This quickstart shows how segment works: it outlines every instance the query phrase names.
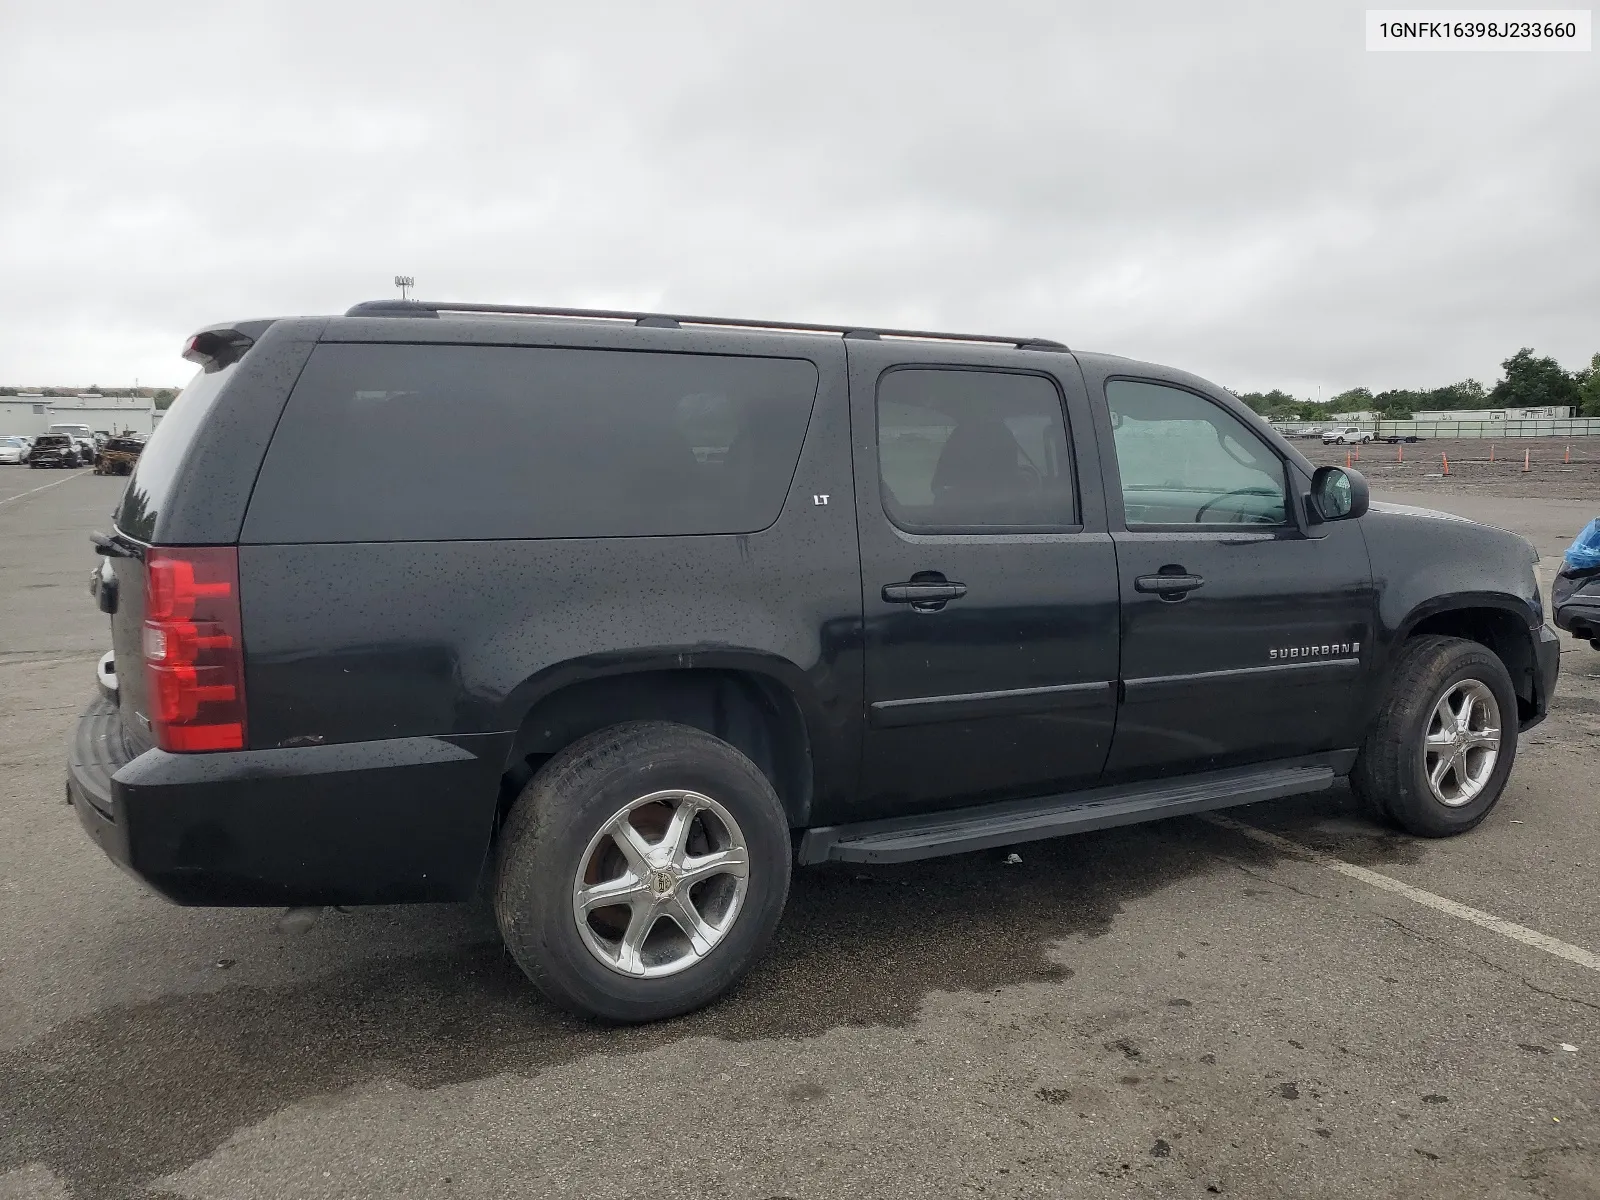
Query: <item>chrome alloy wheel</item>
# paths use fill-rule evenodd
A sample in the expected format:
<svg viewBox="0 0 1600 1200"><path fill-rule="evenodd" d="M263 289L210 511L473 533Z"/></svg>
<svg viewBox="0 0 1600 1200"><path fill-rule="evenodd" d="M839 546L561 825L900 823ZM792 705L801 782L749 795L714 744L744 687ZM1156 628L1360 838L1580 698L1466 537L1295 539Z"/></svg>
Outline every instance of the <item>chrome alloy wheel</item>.
<svg viewBox="0 0 1600 1200"><path fill-rule="evenodd" d="M708 796L688 790L663 790L637 798L612 816L591 840L580 860L572 887L573 913L584 944L601 963L623 975L645 978L669 976L698 963L725 937L739 914L748 887L749 853L744 835L728 810Z"/></svg>
<svg viewBox="0 0 1600 1200"><path fill-rule="evenodd" d="M1499 756L1501 733L1499 707L1491 690L1480 680L1466 679L1451 686L1438 701L1428 723L1424 748L1424 766L1434 798L1449 807L1462 807L1478 797L1492 775Z"/></svg>

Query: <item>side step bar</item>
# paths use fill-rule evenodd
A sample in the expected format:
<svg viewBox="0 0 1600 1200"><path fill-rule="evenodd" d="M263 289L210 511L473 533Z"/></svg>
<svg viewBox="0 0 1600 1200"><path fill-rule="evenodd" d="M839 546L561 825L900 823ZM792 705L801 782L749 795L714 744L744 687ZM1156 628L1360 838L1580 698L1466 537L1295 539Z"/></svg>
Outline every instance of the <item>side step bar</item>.
<svg viewBox="0 0 1600 1200"><path fill-rule="evenodd" d="M824 862L891 863L955 854L1268 800L1327 789L1337 777L1331 767L1318 765L1245 768L959 809L890 820L808 829L801 839L797 860L804 865Z"/></svg>

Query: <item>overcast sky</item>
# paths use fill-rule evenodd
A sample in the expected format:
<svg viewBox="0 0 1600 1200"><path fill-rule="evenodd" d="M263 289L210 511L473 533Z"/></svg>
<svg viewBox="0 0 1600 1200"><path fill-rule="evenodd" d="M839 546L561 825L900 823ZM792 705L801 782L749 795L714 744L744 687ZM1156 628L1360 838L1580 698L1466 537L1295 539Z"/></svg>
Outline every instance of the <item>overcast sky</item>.
<svg viewBox="0 0 1600 1200"><path fill-rule="evenodd" d="M1365 52L1361 7L1346 4L920 3L424 3L273 0L259 5L0 0L0 384L180 384L193 371L177 354L192 329L225 318L341 311L356 300L392 295L394 274L414 274L422 298L632 307L1037 335L1181 366L1238 389L1284 386L1298 394L1497 378L1499 361L1524 344L1578 367L1600 348L1600 54L1381 54Z"/></svg>

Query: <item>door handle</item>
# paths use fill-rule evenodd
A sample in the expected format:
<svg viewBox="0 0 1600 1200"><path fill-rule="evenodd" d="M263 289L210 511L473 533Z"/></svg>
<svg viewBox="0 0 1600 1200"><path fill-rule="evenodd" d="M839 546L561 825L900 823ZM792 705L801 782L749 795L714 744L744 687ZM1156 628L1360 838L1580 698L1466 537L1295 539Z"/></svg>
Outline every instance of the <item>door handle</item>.
<svg viewBox="0 0 1600 1200"><path fill-rule="evenodd" d="M938 611L948 601L963 598L967 592L967 586L963 583L940 580L920 580L884 585L881 592L884 602L911 604L917 611Z"/></svg>
<svg viewBox="0 0 1600 1200"><path fill-rule="evenodd" d="M1189 592L1203 587L1204 579L1197 575L1182 573L1161 573L1136 577L1134 583L1135 591L1143 593L1154 593L1164 598L1180 599Z"/></svg>

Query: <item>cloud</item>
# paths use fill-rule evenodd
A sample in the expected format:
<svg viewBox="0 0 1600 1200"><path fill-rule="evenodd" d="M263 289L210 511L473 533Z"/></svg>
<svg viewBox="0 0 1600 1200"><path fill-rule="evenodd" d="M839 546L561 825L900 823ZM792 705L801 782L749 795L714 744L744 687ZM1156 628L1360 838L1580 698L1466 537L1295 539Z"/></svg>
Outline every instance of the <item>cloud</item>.
<svg viewBox="0 0 1600 1200"><path fill-rule="evenodd" d="M308 4L206 6L149 1L139 6L67 3L6 8L0 63L0 380L29 383L183 379L177 348L191 329L230 316L339 311L410 272L426 297L653 306L684 311L1031 333L1182 366L1236 387L1414 386L1496 373L1499 360L1526 343L1575 366L1600 346L1600 256L1591 251L1600 198L1600 80L1591 55L1377 55L1364 52L1360 9L1339 5L794 4Z"/></svg>

